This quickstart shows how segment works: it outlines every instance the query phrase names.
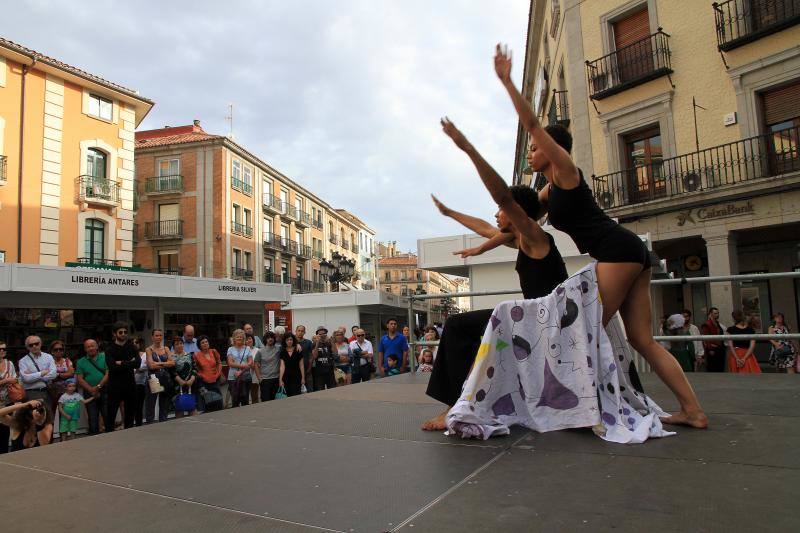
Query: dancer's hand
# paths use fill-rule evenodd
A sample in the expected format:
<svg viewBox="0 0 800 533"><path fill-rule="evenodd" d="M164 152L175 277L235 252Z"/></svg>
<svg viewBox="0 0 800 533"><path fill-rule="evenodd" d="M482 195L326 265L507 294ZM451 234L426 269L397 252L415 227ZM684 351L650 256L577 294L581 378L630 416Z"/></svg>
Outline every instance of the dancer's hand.
<svg viewBox="0 0 800 533"><path fill-rule="evenodd" d="M431 193L431 197L435 205L441 214L445 216L449 216L451 210L440 201L432 194Z"/></svg>
<svg viewBox="0 0 800 533"><path fill-rule="evenodd" d="M472 247L474 248L469 248L453 252L452 251L453 255L460 255L461 258L467 258L467 257L480 255L482 253L479 247Z"/></svg>
<svg viewBox="0 0 800 533"><path fill-rule="evenodd" d="M510 77L512 62L512 56L506 45L502 46L498 43L496 46L496 53L494 58L495 70L498 76L503 83L510 82Z"/></svg>
<svg viewBox="0 0 800 533"><path fill-rule="evenodd" d="M458 147L464 151L471 150L472 146L460 130L446 117L440 120L443 130L453 141Z"/></svg>

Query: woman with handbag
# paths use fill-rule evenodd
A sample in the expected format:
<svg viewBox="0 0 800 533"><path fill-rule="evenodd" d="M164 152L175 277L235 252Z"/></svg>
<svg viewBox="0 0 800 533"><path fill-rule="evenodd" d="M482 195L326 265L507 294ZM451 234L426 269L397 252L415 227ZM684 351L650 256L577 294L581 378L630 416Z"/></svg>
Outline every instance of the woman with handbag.
<svg viewBox="0 0 800 533"><path fill-rule="evenodd" d="M349 385L352 380L352 352L345 336L344 330L336 330L333 336L334 342L334 349L336 353L336 369L341 371L344 375L344 384Z"/></svg>
<svg viewBox="0 0 800 533"><path fill-rule="evenodd" d="M197 390L196 383L197 378L192 355L184 351L184 344L183 337L179 335L174 337L172 348L175 365L175 383L177 386L177 395L175 398L175 410L176 418L183 417L187 412L190 417L196 414L196 394Z"/></svg>
<svg viewBox="0 0 800 533"><path fill-rule="evenodd" d="M194 353L193 357L200 385L199 389L201 397L203 401L203 409L207 412L222 409L222 395L220 390L219 383L223 379L222 372L222 366L220 355L216 349L211 348L209 338L202 334L197 340L198 351Z"/></svg>
<svg viewBox="0 0 800 533"><path fill-rule="evenodd" d="M285 389L286 396L293 396L301 394L301 389L305 383L303 356L301 349L294 334L290 332L285 332L283 342L280 352L279 387Z"/></svg>
<svg viewBox="0 0 800 533"><path fill-rule="evenodd" d="M796 373L796 365L797 359L795 347L791 340L769 340L772 345L770 356L770 361L777 367L780 372L792 373ZM772 315L772 323L768 330L768 334L789 334L791 329L786 325L783 313L779 312Z"/></svg>
<svg viewBox="0 0 800 533"><path fill-rule="evenodd" d="M155 420L155 406L157 401L159 406L158 421L162 422L167 420L169 405L173 390L170 370L174 368L175 364L170 351L164 344L164 332L160 329L153 329L151 337L153 342L146 350L149 373L148 393L145 403L145 415L146 423L151 425Z"/></svg>
<svg viewBox="0 0 800 533"><path fill-rule="evenodd" d="M728 351L728 371L734 373L761 373L760 367L754 353L756 342L752 339L748 340L746 339L741 341L727 341ZM755 330L747 324L747 320L741 310L733 310L732 315L735 324L727 329L727 333L733 335L751 335L755 334Z"/></svg>
<svg viewBox="0 0 800 533"><path fill-rule="evenodd" d="M228 379L230 394L231 392L232 407L244 406L249 404L249 400L251 379L251 369L253 362L253 354L246 344L246 335L243 329L235 329L232 335L233 345L228 348L227 355L227 360L229 368Z"/></svg>
<svg viewBox="0 0 800 533"><path fill-rule="evenodd" d="M7 347L5 342L0 341L0 408L11 405L16 402L22 401L25 397L24 390L19 381L13 362L7 359ZM9 426L4 424L0 424L0 454L8 453L8 449L10 430Z"/></svg>
<svg viewBox="0 0 800 533"><path fill-rule="evenodd" d="M53 356L57 373L55 377L48 386L48 390L52 404L52 413L58 412L58 400L66 390L66 380L73 378L75 374L74 366L70 359L65 355L65 346L63 342L59 340L55 340L50 344L49 353Z"/></svg>

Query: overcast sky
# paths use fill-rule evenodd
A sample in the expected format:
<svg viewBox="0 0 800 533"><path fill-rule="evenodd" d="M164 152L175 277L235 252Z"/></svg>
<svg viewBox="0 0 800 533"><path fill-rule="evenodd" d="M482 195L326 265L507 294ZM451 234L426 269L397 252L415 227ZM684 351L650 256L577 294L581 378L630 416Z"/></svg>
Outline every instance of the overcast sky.
<svg viewBox="0 0 800 533"><path fill-rule="evenodd" d="M469 0L423 1L411 0L153 1L2 1L1 36L130 88L157 103L139 129L187 124L198 118L208 133L228 134L227 105L234 103L234 140L334 206L350 210L374 229L381 241L396 240L402 250L416 249L416 239L462 233L458 225L440 216L428 197L432 191L451 207L489 218L495 210L467 158L440 132L439 117L448 115L504 177L511 181L517 120L510 102L493 73L492 60L494 43L507 42L515 53L514 79L520 84L529 0Z"/></svg>

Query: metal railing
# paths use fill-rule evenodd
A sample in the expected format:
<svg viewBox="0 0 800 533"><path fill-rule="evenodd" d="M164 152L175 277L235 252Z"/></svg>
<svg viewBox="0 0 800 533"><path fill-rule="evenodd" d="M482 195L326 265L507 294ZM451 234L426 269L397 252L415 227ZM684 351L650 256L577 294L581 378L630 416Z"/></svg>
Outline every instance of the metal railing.
<svg viewBox="0 0 800 533"><path fill-rule="evenodd" d="M263 244L264 248L268 249L279 250L281 251L285 249L284 242L280 235L268 232L265 232L263 236Z"/></svg>
<svg viewBox="0 0 800 533"><path fill-rule="evenodd" d="M659 27L657 32L645 38L619 49L593 61L586 61L586 66L590 92L590 98L597 100L605 98L664 75L672 73L670 58L669 36Z"/></svg>
<svg viewBox="0 0 800 533"><path fill-rule="evenodd" d="M264 193L262 196L262 205L265 210L267 209L272 211L276 213L281 213L282 211L283 202L279 198L274 195L270 193Z"/></svg>
<svg viewBox="0 0 800 533"><path fill-rule="evenodd" d="M313 257L321 260L325 258L324 253L322 250L313 250Z"/></svg>
<svg viewBox="0 0 800 533"><path fill-rule="evenodd" d="M282 214L289 218L294 220L298 219L298 213L297 208L286 202L283 202L282 210Z"/></svg>
<svg viewBox="0 0 800 533"><path fill-rule="evenodd" d="M120 266L120 260L105 259L89 257L79 257L75 262L88 266L99 266L103 267L114 266Z"/></svg>
<svg viewBox="0 0 800 533"><path fill-rule="evenodd" d="M337 236L333 235L329 236L329 242L335 245L338 244L339 241Z"/></svg>
<svg viewBox="0 0 800 533"><path fill-rule="evenodd" d="M345 249L349 248L350 244L350 241L345 239L342 239L341 242L341 247Z"/></svg>
<svg viewBox="0 0 800 533"><path fill-rule="evenodd" d="M305 245L299 242L297 248L297 253L299 257L307 259L312 259L312 250L309 245Z"/></svg>
<svg viewBox="0 0 800 533"><path fill-rule="evenodd" d="M145 222L145 238L150 240L157 239L173 239L182 238L183 234L183 220L163 220L159 221Z"/></svg>
<svg viewBox="0 0 800 533"><path fill-rule="evenodd" d="M243 280L252 281L253 279L253 270L247 269L234 267L231 269L232 277L235 279L239 279Z"/></svg>
<svg viewBox="0 0 800 533"><path fill-rule="evenodd" d="M263 273L263 281L266 283L282 283L280 274L273 273L270 271L265 269Z"/></svg>
<svg viewBox="0 0 800 533"><path fill-rule="evenodd" d="M296 221L297 224L306 227L310 226L312 221L311 216L309 213L301 210L297 210L297 214Z"/></svg>
<svg viewBox="0 0 800 533"><path fill-rule="evenodd" d="M313 284L310 280L306 280L299 278L289 278L288 280L291 287L291 293L308 293L312 292L313 288Z"/></svg>
<svg viewBox="0 0 800 533"><path fill-rule="evenodd" d="M353 243L351 246L351 251L354 253L359 253L359 247L357 244Z"/></svg>
<svg viewBox="0 0 800 533"><path fill-rule="evenodd" d="M714 2L712 6L714 10L718 49L722 51L728 51L794 25L800 23L800 3L796 0L728 0L720 3Z"/></svg>
<svg viewBox="0 0 800 533"><path fill-rule="evenodd" d="M0 155L0 183L5 183L7 180L7 156Z"/></svg>
<svg viewBox="0 0 800 533"><path fill-rule="evenodd" d="M252 226L248 226L242 223L235 221L231 221L231 229L232 233L245 236L249 238L252 237L253 230Z"/></svg>
<svg viewBox="0 0 800 533"><path fill-rule="evenodd" d="M651 279L651 286L729 282L749 282L789 278L800 279L800 271L785 272L754 274L744 274L683 278ZM682 341L720 341L749 339L760 340L800 339L800 334L791 334L705 335L653 336L655 341L674 341L678 338ZM407 316L408 324L414 324L414 302L441 298L441 294L410 294L404 296L408 301ZM457 293L457 297L490 296L522 293L520 288L489 291L474 291ZM647 370L649 366L641 355L634 351L636 366L639 370ZM437 346L439 341L417 341L412 338L408 343L410 347L422 345ZM412 371L413 373L416 363L415 357L409 357Z"/></svg>
<svg viewBox="0 0 800 533"><path fill-rule="evenodd" d="M570 123L569 114L569 107L566 89L561 91L553 89L553 95L548 113L548 125L552 125L556 124L568 127Z"/></svg>
<svg viewBox="0 0 800 533"><path fill-rule="evenodd" d="M323 229L323 223L321 219L322 218L318 219L312 219L312 226L318 229Z"/></svg>
<svg viewBox="0 0 800 533"><path fill-rule="evenodd" d="M313 282L312 292L325 292L325 284L320 282Z"/></svg>
<svg viewBox="0 0 800 533"><path fill-rule="evenodd" d="M149 194L162 193L176 193L184 191L183 175L168 175L166 176L158 176L145 178L145 192Z"/></svg>
<svg viewBox="0 0 800 533"><path fill-rule="evenodd" d="M82 175L77 178L77 185L79 200L90 202L96 201L106 203L119 203L120 199L120 184L106 178L90 175Z"/></svg>
<svg viewBox="0 0 800 533"><path fill-rule="evenodd" d="M596 199L601 208L608 209L722 188L764 178L772 177L800 170L800 148L796 141L800 133L800 126L785 129L661 160L648 165L642 165L616 172L593 177L592 187Z"/></svg>
<svg viewBox="0 0 800 533"><path fill-rule="evenodd" d="M241 192L249 196L253 195L253 188L252 184L250 184L238 178L231 177L231 184L232 188Z"/></svg>

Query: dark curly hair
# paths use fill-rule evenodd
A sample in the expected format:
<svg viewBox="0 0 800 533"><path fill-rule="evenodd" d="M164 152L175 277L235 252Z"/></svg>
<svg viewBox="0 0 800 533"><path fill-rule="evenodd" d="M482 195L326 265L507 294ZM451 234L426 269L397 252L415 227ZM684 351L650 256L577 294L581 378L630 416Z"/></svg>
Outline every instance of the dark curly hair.
<svg viewBox="0 0 800 533"><path fill-rule="evenodd" d="M539 200L538 193L530 187L525 185L516 185L509 187L511 194L516 203L520 205L530 219L539 220L544 214L544 210Z"/></svg>
<svg viewBox="0 0 800 533"><path fill-rule="evenodd" d="M558 124L548 125L544 129L556 143L569 153L571 153L573 143L573 139L571 134L564 126Z"/></svg>

